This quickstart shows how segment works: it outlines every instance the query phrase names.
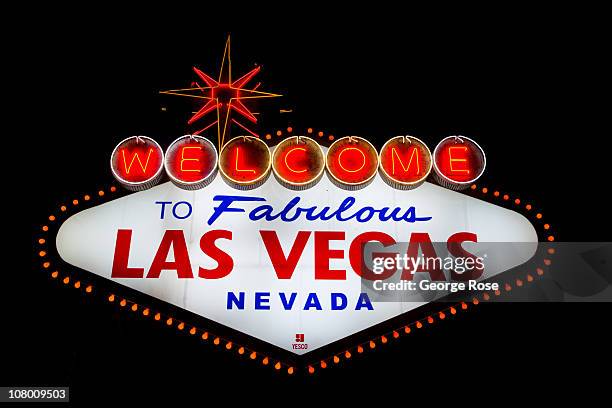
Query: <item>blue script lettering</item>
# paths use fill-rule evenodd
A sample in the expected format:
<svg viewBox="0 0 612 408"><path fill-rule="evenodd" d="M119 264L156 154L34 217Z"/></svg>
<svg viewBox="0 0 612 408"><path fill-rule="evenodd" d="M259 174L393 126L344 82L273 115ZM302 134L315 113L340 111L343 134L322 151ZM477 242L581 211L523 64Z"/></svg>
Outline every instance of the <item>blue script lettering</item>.
<svg viewBox="0 0 612 408"><path fill-rule="evenodd" d="M384 207L378 209L368 206L357 209L352 209L356 202L355 197L348 197L344 199L337 209L333 210L328 206L321 208L316 206L308 207L299 207L300 198L299 196L292 199L278 212L269 204L260 205L251 210L248 215L250 220L255 221L263 220L272 221L279 219L285 222L297 221L302 215L305 220L312 221L320 220L325 221L332 219L339 221L347 221L354 219L362 224L376 217L381 221L402 221L410 223L429 221L433 217L417 217L415 206L411 206L404 210L399 207L392 208ZM266 198L258 197L235 196L225 195L215 195L212 200L219 203L214 209L213 213L207 222L210 226L224 213L243 213L247 211L243 208L231 207L233 203L256 202L265 202Z"/></svg>

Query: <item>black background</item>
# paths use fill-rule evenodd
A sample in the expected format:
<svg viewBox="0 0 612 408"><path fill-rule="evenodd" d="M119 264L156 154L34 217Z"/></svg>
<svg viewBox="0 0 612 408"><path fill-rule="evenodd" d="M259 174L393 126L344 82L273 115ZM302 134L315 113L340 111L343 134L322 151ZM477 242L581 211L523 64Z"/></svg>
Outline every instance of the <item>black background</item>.
<svg viewBox="0 0 612 408"><path fill-rule="evenodd" d="M2 384L10 385L70 385L73 401L153 401L162 396L206 402L214 396L227 398L227 403L260 398L292 404L307 397L321 399L390 391L378 401L392 403L422 396L456 395L468 401L498 401L536 389L545 396L585 392L576 380L598 380L594 370L609 365L609 335L602 329L610 317L608 304L489 304L398 342L310 377L288 376L213 348L151 321L135 318L103 302L91 301L73 289L62 287L40 271L36 257L36 234L49 212L68 200L112 183L107 159L116 143L129 135L142 134L153 137L164 147L185 132L189 110L181 99L159 96L158 90L181 87L193 80L192 65L212 74L217 73L227 33L232 35L232 63L235 74L245 73L255 62L264 66L258 77L264 90L286 94L273 108L293 108L294 114L262 117L261 132L291 125L297 130L312 127L337 135L355 134L369 138L379 149L388 137L401 134L416 135L432 147L443 137L458 133L475 138L487 152L488 167L481 184L518 196L541 209L559 241L610 240L601 219L607 215L608 133L597 126L605 109L595 101L600 91L600 26L588 14L571 10L472 10L420 13L390 9L353 16L353 11L334 14L322 9L256 16L237 6L229 12L187 11L154 19L143 14L103 13L92 8L73 18L59 11L30 20L16 39L9 39L17 53L12 67L24 76L17 85L18 127L4 138L9 141L7 157L18 175L4 192L17 191L16 202L4 201L22 219L7 231L19 232L19 241L10 239L4 274L20 279L5 290L5 347ZM280 390L293 392L291 399L281 399Z"/></svg>

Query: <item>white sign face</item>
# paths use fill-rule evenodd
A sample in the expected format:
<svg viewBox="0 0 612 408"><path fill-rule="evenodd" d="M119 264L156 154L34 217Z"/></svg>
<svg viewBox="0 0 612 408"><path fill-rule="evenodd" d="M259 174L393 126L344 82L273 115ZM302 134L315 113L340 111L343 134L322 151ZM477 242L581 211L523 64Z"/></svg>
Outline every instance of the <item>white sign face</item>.
<svg viewBox="0 0 612 408"><path fill-rule="evenodd" d="M476 234L479 242L537 242L536 232L528 220L516 212L428 183L409 191L396 190L385 183L378 174L370 185L358 191L340 190L325 175L317 185L305 191L294 191L281 186L273 176L257 189L242 191L228 186L219 175L205 188L195 191L181 190L169 182L83 211L71 217L62 225L57 237L57 250L64 261L300 355L321 347L416 308L424 302L372 302L372 308L358 308L361 292L361 278L352 269L348 256L351 243L356 236L368 231L384 232L399 242L408 242L412 232L427 232L433 242L446 242L451 235L465 231ZM159 278L146 278L166 230L181 230L187 246L193 278L178 278L176 270L162 270ZM414 222L387 220L382 222L377 215L362 223L354 217L343 221L337 218L308 220L305 211L293 221L289 220L297 208L330 208L329 213L343 206L351 196L355 203L344 212L347 217L368 206L375 209L400 207L402 213L412 207L416 218L428 219ZM275 251L284 259L288 257L299 231L310 231L291 278L279 279L260 231L270 231L278 237L283 252ZM227 276L215 280L198 277L199 267L214 269L219 265L200 246L201 236L212 230L231 231L231 239L219 239L213 244L233 258L233 267ZM343 240L336 235L328 243L330 250L337 250L329 261L329 269L345 271L346 279L315 279L315 240L328 230L344 233ZM118 230L132 230L128 262L129 268L144 268L144 278L111 278ZM496 257L496 264L487 264L484 279L527 261L534 253ZM273 214L280 212L296 197L300 200L286 216L270 220L261 217L270 206ZM332 304L333 293L346 297L346 307L340 310ZM308 349L294 348L297 333L304 334ZM228 201L217 196L231 196L260 201ZM179 202L189 202L193 212L185 219L189 206L183 203L175 206L176 216L172 214L173 205ZM174 252L170 249L167 261L174 261ZM314 293L320 307L312 307ZM158 202L168 202L161 217L162 204ZM228 210L218 213L225 202ZM228 209L245 210L232 212Z"/></svg>

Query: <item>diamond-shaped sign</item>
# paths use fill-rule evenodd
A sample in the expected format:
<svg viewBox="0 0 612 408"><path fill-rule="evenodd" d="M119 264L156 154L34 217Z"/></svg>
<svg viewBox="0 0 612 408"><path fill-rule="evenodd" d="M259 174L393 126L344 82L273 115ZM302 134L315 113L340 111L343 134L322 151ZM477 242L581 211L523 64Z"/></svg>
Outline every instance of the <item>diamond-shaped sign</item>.
<svg viewBox="0 0 612 408"><path fill-rule="evenodd" d="M372 302L372 308L360 307L361 279L354 271L349 259L350 246L355 237L367 231L380 231L388 234L399 242L408 241L412 232L427 232L432 241L444 242L454 233L468 231L477 234L479 242L537 242L537 235L531 223L519 213L428 183L414 190L398 190L391 187L377 175L372 184L358 191L341 191L325 175L316 186L304 191L293 191L281 185L273 176L257 189L242 191L229 186L218 176L208 187L195 191L184 191L168 182L148 190L128 195L73 215L62 224L57 236L57 249L62 259L70 264L167 302L296 354L302 354L324 346L421 306L424 302ZM179 278L177 270L162 269L158 277L147 277L164 236L169 230L179 231L186 244L192 276ZM130 230L127 268L142 268L142 278L112 277L119 230ZM348 217L367 207L374 211L387 207L405 212L412 207L417 220L413 222L382 220L378 217ZM315 279L315 254L327 250L328 264L319 267L344 272L346 279ZM199 267L214 271L220 260L227 265L227 257L217 258L219 250L230 256L233 263L227 275L216 279L199 277ZM514 255L505 259L498 259L495 267L486 269L489 277L527 261L531 254ZM270 253L288 262L293 248L298 261L293 271L272 264ZM313 216L328 206L328 214L345 207L343 216L325 220ZM212 230L230 231L218 240L201 240L203 235ZM176 241L161 260L171 265L175 260ZM345 308L338 308L338 296L346 300ZM304 210L292 221L298 207ZM284 217L277 215L289 207ZM294 345L306 342L307 348ZM262 239L268 234L268 246Z"/></svg>

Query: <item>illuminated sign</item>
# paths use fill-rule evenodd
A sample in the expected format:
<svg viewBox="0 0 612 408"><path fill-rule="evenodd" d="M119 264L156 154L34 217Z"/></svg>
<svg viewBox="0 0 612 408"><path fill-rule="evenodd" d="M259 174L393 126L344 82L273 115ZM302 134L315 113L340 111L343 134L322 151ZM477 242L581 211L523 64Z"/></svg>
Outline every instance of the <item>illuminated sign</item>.
<svg viewBox="0 0 612 408"><path fill-rule="evenodd" d="M122 141L116 146L111 155L110 164L113 175L125 188L133 191L137 191L153 187L161 179L164 162L164 154L159 144L154 140L145 136L133 136Z"/></svg>
<svg viewBox="0 0 612 408"><path fill-rule="evenodd" d="M367 140L352 136L338 139L327 149L306 136L287 137L271 149L259 138L241 135L225 143L217 159L215 146L199 136L183 136L171 144L166 153L166 171L172 181L76 214L63 224L57 238L59 254L68 262L258 338L299 355L318 348L420 306L424 302L386 303L373 302L360 285L362 279L371 279L371 272L362 267L362 246L370 241L388 245L404 241L419 245L435 242L537 242L533 226L519 214L424 181L435 164L428 148L421 140L410 136L396 136L385 143L379 153ZM445 138L438 147L438 166L452 172L470 171L469 178L482 175L477 146L471 139ZM499 255L481 271L483 280L516 265L522 258ZM296 332L308 339L296 347ZM215 178L217 165L222 176ZM197 184L193 192L184 191Z"/></svg>
<svg viewBox="0 0 612 408"><path fill-rule="evenodd" d="M378 164L378 155L374 147L366 140L360 137L352 136L348 136L337 140L328 149L326 165L329 173L333 180L335 180L339 186L349 189L355 189L364 187L371 181L377 172Z"/></svg>
<svg viewBox="0 0 612 408"><path fill-rule="evenodd" d="M202 188L208 184L214 177L216 173L218 160L216 149L213 144L204 137L191 135L181 136L168 147L165 157L165 169L171 181L181 188L192 190Z"/></svg>
<svg viewBox="0 0 612 408"><path fill-rule="evenodd" d="M486 158L483 150L476 142L471 139L464 136L449 136L441 141L436 147L433 156L434 168L436 176L436 180L442 185L449 188L458 190L466 188L480 177L484 172L486 165Z"/></svg>
<svg viewBox="0 0 612 408"><path fill-rule="evenodd" d="M233 77L230 53L231 49L230 38L228 35L223 54L220 70L216 79L194 66L193 70L199 80L191 83L191 87L161 91L160 94L172 95L190 98L203 103L187 122L188 125L194 125L202 121L206 123L192 133L198 135L214 127L216 128L218 145L221 146L225 144L225 138L228 133L231 123L237 126L242 130L254 136L254 132L245 125L243 120L237 120L233 115L252 123L258 123L256 116L245 103L257 99L278 97L282 95L263 91L256 85L254 89L249 89L251 81L260 71L262 67L258 66L238 78ZM214 121L211 116L216 116Z"/></svg>
<svg viewBox="0 0 612 408"><path fill-rule="evenodd" d="M424 142L410 135L390 138L379 151L366 139L356 136L340 137L327 147L306 136L290 136L270 146L242 122L257 123L256 114L247 106L250 100L280 96L259 90L259 84L249 85L259 66L237 79L232 79L229 37L217 80L194 67L199 80L188 87L161 92L197 99L202 104L187 123L201 128L172 142L165 153L157 142L147 136L134 136L121 141L111 154L110 165L114 178L133 193L102 203L109 195L104 190L82 197L91 207L72 215L67 210L78 208L79 200L51 215L41 231L51 235L50 225L59 226L55 239L40 238L38 243L55 242L58 254L64 262L104 278L100 292L111 302L228 349L293 375L295 358L354 335L361 336L365 330L426 306L433 298L422 297L390 302L376 300L363 284L377 278L365 263L376 254L363 248L372 242L384 248L404 244L398 251L414 260L420 253L435 254L434 243L441 243L451 252L475 259L477 251L493 251L486 243L504 242L537 243L538 237L532 223L519 213L455 191L471 186L485 172L485 152L469 137L453 136L442 139L432 153ZM470 284L491 284L487 280L531 258L534 250L528 246L525 251L495 253L495 257L482 258ZM242 332L271 346L266 350L293 352L287 364L218 333L222 326ZM459 270L415 269L409 272L401 268L402 281L428 281L431 287L444 284ZM73 282L64 269L56 271L45 250L40 251L42 269L51 271L51 277L92 294L94 283ZM184 310L163 311L163 306L143 305L131 297L147 294ZM401 324L404 333L434 321L431 315ZM364 341L344 351L344 359L364 351ZM217 147L201 135L216 124ZM225 141L232 125L249 134ZM520 199L495 191L491 195L520 206ZM333 356L319 359L319 368L340 360L336 349ZM379 336L381 344L388 341L387 335L399 337L399 327ZM123 286L142 293L138 295L119 294ZM447 313L455 314L457 305L444 306ZM170 181L158 185L165 174ZM439 319L445 319L444 310L439 310ZM377 347L374 340L369 340L369 348Z"/></svg>
<svg viewBox="0 0 612 408"><path fill-rule="evenodd" d="M310 138L303 136L296 136L285 139L275 147L272 157L272 167L275 175L281 184L289 188L298 189L302 189L310 187L320 179L325 169L325 156L323 150L317 142Z"/></svg>
<svg viewBox="0 0 612 408"><path fill-rule="evenodd" d="M380 151L379 159L381 171L385 179L393 186L400 189L408 189L417 187L422 184L430 173L432 166L431 154L427 146L420 140L414 137L408 136L398 136L387 141Z"/></svg>
<svg viewBox="0 0 612 408"><path fill-rule="evenodd" d="M231 185L237 188L255 188L265 181L269 175L271 166L271 161L270 152L267 145L258 138L251 136L239 136L229 141L221 150L219 162L219 167L222 175Z"/></svg>
<svg viewBox="0 0 612 408"><path fill-rule="evenodd" d="M231 185L239 189L255 188L264 183L271 171L283 186L296 190L310 188L320 179L325 169L333 182L344 189L353 190L365 187L372 181L379 168L384 180L396 189L412 189L422 185L434 167L436 181L448 188L459 190L467 187L478 179L484 172L486 160L483 150L472 139L462 136L453 136L443 139L437 146L432 157L429 148L420 139L410 136L398 136L390 139L383 145L379 155L371 143L361 137L349 136L338 139L324 153L320 145L314 140L305 136L290 137L280 142L272 154L265 142L255 136L238 136L224 145L218 159L214 145L202 136L186 135L174 141L166 151L165 168L171 181L179 187L190 190L202 188L208 184L216 172L217 166L225 180ZM127 188L135 191L152 187L161 179L161 170L164 154L156 141L144 136L125 139L114 150L111 157L111 168L116 179Z"/></svg>

